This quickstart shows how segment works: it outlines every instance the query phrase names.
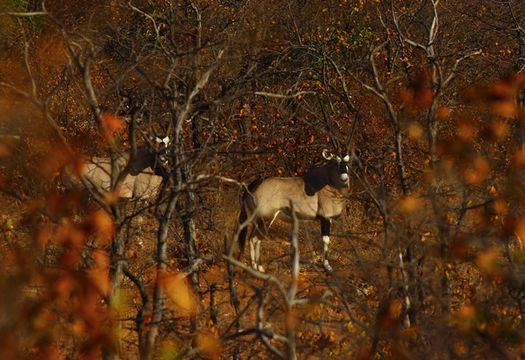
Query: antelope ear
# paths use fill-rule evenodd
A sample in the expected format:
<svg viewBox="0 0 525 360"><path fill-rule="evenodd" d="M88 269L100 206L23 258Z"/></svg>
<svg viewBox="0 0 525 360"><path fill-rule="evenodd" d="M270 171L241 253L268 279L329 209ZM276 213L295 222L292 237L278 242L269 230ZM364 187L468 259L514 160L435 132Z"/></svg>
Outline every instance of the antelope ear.
<svg viewBox="0 0 525 360"><path fill-rule="evenodd" d="M330 160L334 158L334 155L330 153L329 153L327 149L323 149L322 154L323 158L327 159L325 160Z"/></svg>
<svg viewBox="0 0 525 360"><path fill-rule="evenodd" d="M168 144L169 146L170 140L169 136L164 137L162 140L161 140L167 148Z"/></svg>
<svg viewBox="0 0 525 360"><path fill-rule="evenodd" d="M156 143L160 143L164 141L160 138L158 137L155 137L155 139Z"/></svg>
<svg viewBox="0 0 525 360"><path fill-rule="evenodd" d="M310 170L303 176L303 180L305 184L304 188L305 192L308 196L312 196L326 186L328 182L321 169L315 168Z"/></svg>
<svg viewBox="0 0 525 360"><path fill-rule="evenodd" d="M350 158L350 155L347 154L347 155L343 157L343 161L345 162L349 162Z"/></svg>

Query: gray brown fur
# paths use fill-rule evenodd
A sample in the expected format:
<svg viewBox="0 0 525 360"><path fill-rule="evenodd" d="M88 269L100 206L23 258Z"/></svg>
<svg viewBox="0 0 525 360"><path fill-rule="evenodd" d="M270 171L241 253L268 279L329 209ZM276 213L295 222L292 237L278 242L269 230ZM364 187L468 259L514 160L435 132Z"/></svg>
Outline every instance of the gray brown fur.
<svg viewBox="0 0 525 360"><path fill-rule="evenodd" d="M305 220L320 220L324 232L329 232L330 220L340 216L345 206L344 196L348 189L348 163L349 157L342 158L332 156L323 166L313 167L302 177L273 177L262 180L258 179L248 186L241 199L241 212L238 220L241 225L251 218L250 230L247 225L241 229L238 240L241 254L244 250L246 238L261 238L266 237L268 224L280 211L291 216L291 204L298 219ZM346 181L342 179L342 173L346 173ZM255 261L252 257L252 266ZM323 233L324 237L329 235Z"/></svg>
<svg viewBox="0 0 525 360"><path fill-rule="evenodd" d="M117 193L118 197L128 199L146 199L153 198L157 194L163 179L167 174L159 158L159 153L151 149L143 148L137 149L137 154L133 163L129 164L129 172L117 186ZM82 175L91 189L96 189L103 192L109 192L111 189L111 176L112 166L110 158L106 157L95 157L87 161L82 169ZM66 171L61 176L63 185L67 189L82 187L82 183L79 178ZM128 161L129 155L118 157L114 171L120 172L125 168Z"/></svg>

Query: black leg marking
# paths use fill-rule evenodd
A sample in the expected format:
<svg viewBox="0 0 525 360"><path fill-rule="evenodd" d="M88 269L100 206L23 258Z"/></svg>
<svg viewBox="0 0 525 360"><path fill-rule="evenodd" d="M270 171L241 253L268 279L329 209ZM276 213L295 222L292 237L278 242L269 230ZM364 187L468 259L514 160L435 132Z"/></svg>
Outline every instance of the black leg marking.
<svg viewBox="0 0 525 360"><path fill-rule="evenodd" d="M322 239L323 243L323 265L325 269L327 272L331 272L332 268L329 263L328 258L328 254L330 239L330 230L331 220L329 219L324 218L320 218L321 230Z"/></svg>

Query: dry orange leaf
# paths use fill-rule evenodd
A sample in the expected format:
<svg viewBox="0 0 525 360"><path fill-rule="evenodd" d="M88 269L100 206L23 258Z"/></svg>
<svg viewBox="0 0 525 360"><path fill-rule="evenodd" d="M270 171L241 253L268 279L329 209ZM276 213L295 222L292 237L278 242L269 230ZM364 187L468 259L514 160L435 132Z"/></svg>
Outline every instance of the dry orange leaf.
<svg viewBox="0 0 525 360"><path fill-rule="evenodd" d="M77 156L70 162L70 166L69 166L73 173L76 177L80 178L83 172L83 169L85 165L85 161L83 157L79 156Z"/></svg>
<svg viewBox="0 0 525 360"><path fill-rule="evenodd" d="M431 105L434 97L430 81L428 74L424 71L420 71L416 76L409 86L409 88L401 89L398 94L400 101L404 103L409 105L413 105L420 108L426 108Z"/></svg>
<svg viewBox="0 0 525 360"><path fill-rule="evenodd" d="M111 282L109 278L109 269L110 261L109 256L106 252L102 251L95 251L93 254L93 268L88 271L88 275L92 282L98 290L103 295L107 295L111 290Z"/></svg>
<svg viewBox="0 0 525 360"><path fill-rule="evenodd" d="M434 96L433 92L431 88L425 87L426 88L419 89L415 94L415 105L421 108L426 108L430 106L433 100Z"/></svg>
<svg viewBox="0 0 525 360"><path fill-rule="evenodd" d="M156 358L157 359L175 359L180 358L180 355L177 344L174 341L164 340L161 343L160 347L159 354Z"/></svg>
<svg viewBox="0 0 525 360"><path fill-rule="evenodd" d="M103 198L105 203L109 205L116 204L120 199L120 193L121 195L120 187L118 184L115 189L113 191L109 191L105 192Z"/></svg>
<svg viewBox="0 0 525 360"><path fill-rule="evenodd" d="M108 295L111 289L111 284L109 276L109 268L96 268L88 271L88 276L92 283L99 291L103 295Z"/></svg>
<svg viewBox="0 0 525 360"><path fill-rule="evenodd" d="M470 249L469 244L465 238L465 237L460 234L459 235L455 237L452 241L450 245L450 254L451 254L453 258L460 259L465 259L467 256Z"/></svg>
<svg viewBox="0 0 525 360"><path fill-rule="evenodd" d="M477 256L475 261L476 265L480 268L480 270L487 274L493 274L497 270L498 266L497 260L499 255L498 249L494 247L490 247L482 252Z"/></svg>
<svg viewBox="0 0 525 360"><path fill-rule="evenodd" d="M56 145L49 147L44 148L40 150L42 157L41 161L36 165L40 175L41 175L47 179L54 179L64 165L71 161L71 154L69 150L62 145L56 144Z"/></svg>
<svg viewBox="0 0 525 360"><path fill-rule="evenodd" d="M113 220L109 214L102 210L96 210L91 213L88 217L88 223L93 227L93 231L97 234L97 238L102 246L111 242L115 234L115 226Z"/></svg>
<svg viewBox="0 0 525 360"><path fill-rule="evenodd" d="M403 88L404 89L400 89L398 94L399 98L400 101L407 104L412 102L413 100L414 95L413 91L409 89Z"/></svg>
<svg viewBox="0 0 525 360"><path fill-rule="evenodd" d="M52 232L50 226L45 225L39 228L35 236L36 241L40 249L40 250L44 250L51 239L52 237Z"/></svg>
<svg viewBox="0 0 525 360"><path fill-rule="evenodd" d="M109 269L110 263L110 258L108 254L104 251L94 251L93 256L92 254L93 260L93 266L94 268L103 269Z"/></svg>
<svg viewBox="0 0 525 360"><path fill-rule="evenodd" d="M286 329L295 329L297 325L297 316L295 312L291 310L286 313L285 325L286 324Z"/></svg>
<svg viewBox="0 0 525 360"><path fill-rule="evenodd" d="M477 129L470 121L462 120L463 121L458 121L457 126L457 133L459 138L464 141L472 141L476 135Z"/></svg>
<svg viewBox="0 0 525 360"><path fill-rule="evenodd" d="M515 87L512 81L502 80L503 81L498 81L492 84L487 90L489 96L493 99L503 99L512 98L515 93Z"/></svg>
<svg viewBox="0 0 525 360"><path fill-rule="evenodd" d="M469 304L465 304L461 306L462 307L458 310L457 315L458 319L465 320L469 321L474 319L476 312L475 308L471 305Z"/></svg>
<svg viewBox="0 0 525 360"><path fill-rule="evenodd" d="M491 104L490 109L495 115L497 115L508 118L512 118L516 117L517 113L517 109L516 104L512 99L510 100L502 101L498 101Z"/></svg>
<svg viewBox="0 0 525 360"><path fill-rule="evenodd" d="M197 307L194 296L189 287L186 279L182 274L168 273L160 273L158 281L165 291L167 295L179 310L183 311L188 315L195 314Z"/></svg>
<svg viewBox="0 0 525 360"><path fill-rule="evenodd" d="M50 344L49 344L38 350L40 351L39 352L39 356L38 357L43 360L51 360L64 359L65 357L63 356L58 348Z"/></svg>
<svg viewBox="0 0 525 360"><path fill-rule="evenodd" d="M388 316L391 318L399 318L400 314L401 316L402 305L400 300L396 299L389 304L388 312Z"/></svg>
<svg viewBox="0 0 525 360"><path fill-rule="evenodd" d="M111 135L117 132L118 132L124 128L125 122L121 117L114 113L110 112L104 112L101 116L102 125L105 132Z"/></svg>
<svg viewBox="0 0 525 360"><path fill-rule="evenodd" d="M397 322L397 320L401 314L402 308L403 307L401 301L398 299L393 299L388 305L388 307L385 312L380 319L379 325L385 329L392 328Z"/></svg>
<svg viewBox="0 0 525 360"><path fill-rule="evenodd" d="M87 239L86 234L82 231L75 225L68 221L64 221L59 227L53 239L57 244L71 244L78 248L82 247Z"/></svg>
<svg viewBox="0 0 525 360"><path fill-rule="evenodd" d="M521 167L525 166L525 149L520 149L516 151L514 155L514 162L515 166Z"/></svg>
<svg viewBox="0 0 525 360"><path fill-rule="evenodd" d="M77 335L78 336L84 335L86 333L87 329L85 322L82 319L78 318L71 323L70 328L73 334Z"/></svg>
<svg viewBox="0 0 525 360"><path fill-rule="evenodd" d="M45 308L41 308L39 312L32 318L32 326L37 330L43 330L47 328L54 322L55 318L53 312L50 310Z"/></svg>
<svg viewBox="0 0 525 360"><path fill-rule="evenodd" d="M436 113L436 118L440 120L444 120L450 117L451 112L450 108L443 106L441 107L439 107Z"/></svg>
<svg viewBox="0 0 525 360"><path fill-rule="evenodd" d="M494 210L497 214L501 214L500 215L506 212L508 207L507 201L506 201L503 199L497 199L494 203ZM525 233L524 234L525 236Z"/></svg>
<svg viewBox="0 0 525 360"><path fill-rule="evenodd" d="M413 195L409 195L401 199L398 203L398 208L403 212L407 213L411 213L420 210L423 206L423 201L422 199L418 197Z"/></svg>
<svg viewBox="0 0 525 360"><path fill-rule="evenodd" d="M509 133L509 129L507 124L503 122L499 121L493 121L489 126L489 130L492 137L496 140L502 140L507 137Z"/></svg>
<svg viewBox="0 0 525 360"><path fill-rule="evenodd" d="M60 299L65 299L65 300L69 299L70 295L74 289L76 285L74 279L68 274L63 274L62 276L58 277L54 283L53 284L53 291L58 295L56 296Z"/></svg>
<svg viewBox="0 0 525 360"><path fill-rule="evenodd" d="M490 171L490 166L488 162L484 157L478 156L473 161L471 165L465 170L464 175L465 181L470 184L478 184L486 180L489 175Z"/></svg>
<svg viewBox="0 0 525 360"><path fill-rule="evenodd" d="M461 330L465 332L472 330L475 325L476 317L476 310L471 304L465 304L460 307L458 311L454 313L453 318L453 323Z"/></svg>
<svg viewBox="0 0 525 360"><path fill-rule="evenodd" d="M196 338L196 342L200 355L206 359L219 359L222 352L222 346L220 341L212 332L204 331L197 334Z"/></svg>
<svg viewBox="0 0 525 360"><path fill-rule="evenodd" d="M0 157L7 157L11 155L11 152L8 146L4 144L0 143Z"/></svg>
<svg viewBox="0 0 525 360"><path fill-rule="evenodd" d="M420 140L423 136L424 132L423 129L420 124L416 122L412 122L408 127L407 129L408 137L411 139L416 140Z"/></svg>
<svg viewBox="0 0 525 360"><path fill-rule="evenodd" d="M515 227L515 233L517 237L521 244L521 248L525 248L525 217L522 217L518 219Z"/></svg>

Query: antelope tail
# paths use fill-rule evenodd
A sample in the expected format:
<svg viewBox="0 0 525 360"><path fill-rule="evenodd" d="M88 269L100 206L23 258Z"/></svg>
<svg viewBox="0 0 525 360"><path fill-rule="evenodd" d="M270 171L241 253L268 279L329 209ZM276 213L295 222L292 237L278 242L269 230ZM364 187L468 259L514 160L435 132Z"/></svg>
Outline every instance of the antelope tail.
<svg viewBox="0 0 525 360"><path fill-rule="evenodd" d="M243 226L239 233L238 237L239 249L239 253L238 257L240 258L244 250L248 229L248 225L244 223L246 222L247 218L246 206L245 205L243 200L241 206L241 211L239 217L239 226ZM243 199L244 201L244 197L243 195Z"/></svg>

